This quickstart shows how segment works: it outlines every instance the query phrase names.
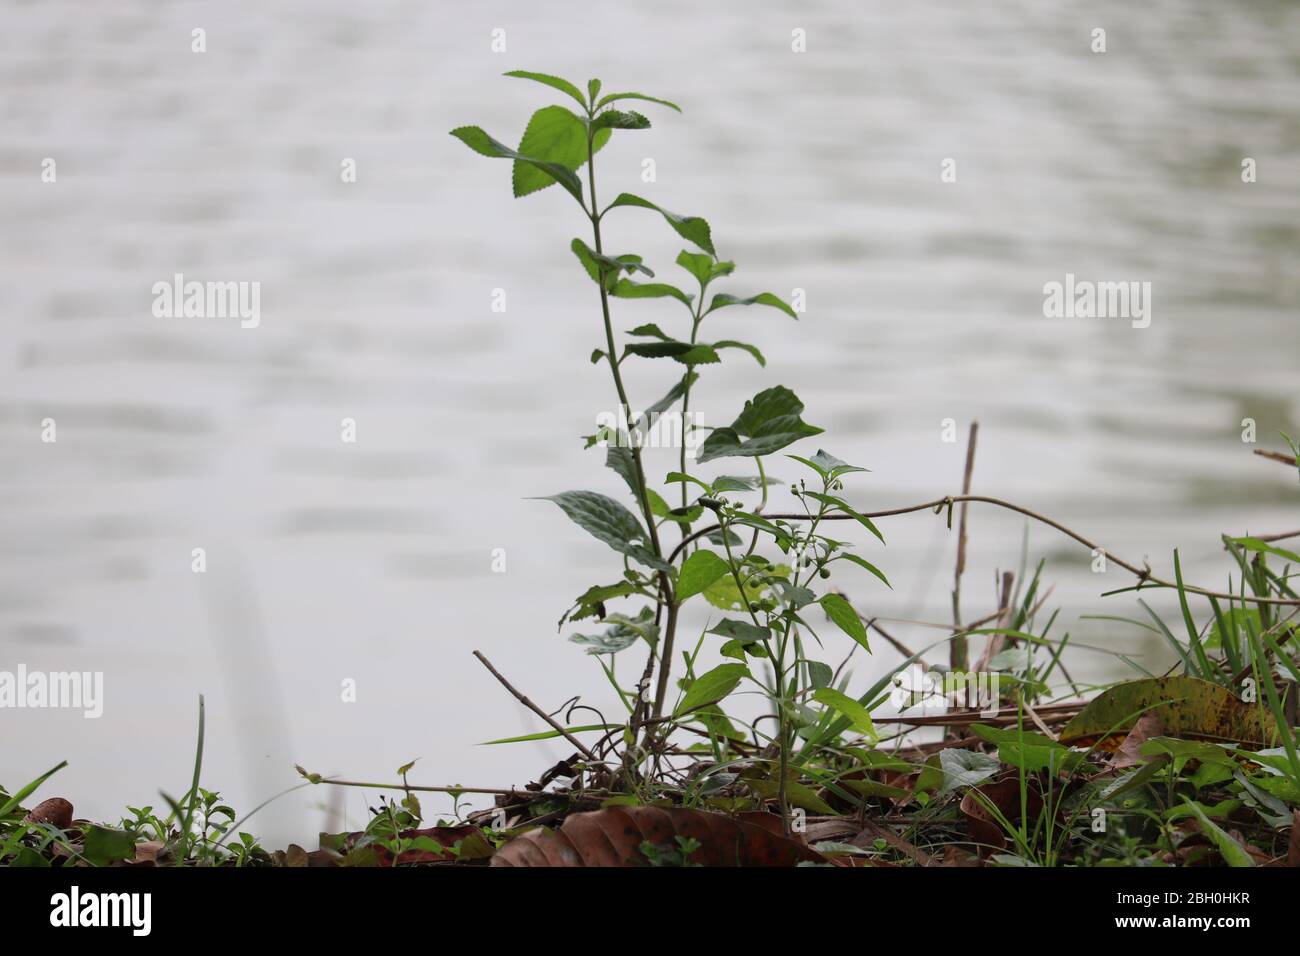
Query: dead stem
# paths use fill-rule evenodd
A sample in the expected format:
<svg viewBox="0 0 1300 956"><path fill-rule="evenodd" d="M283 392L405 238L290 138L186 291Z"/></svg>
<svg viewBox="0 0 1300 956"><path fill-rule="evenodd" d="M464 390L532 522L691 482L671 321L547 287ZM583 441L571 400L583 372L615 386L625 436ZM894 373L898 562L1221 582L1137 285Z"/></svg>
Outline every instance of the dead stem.
<svg viewBox="0 0 1300 956"><path fill-rule="evenodd" d="M1292 466L1296 466L1300 463L1295 456L1288 455L1273 451L1256 449L1253 453L1264 458Z"/></svg>
<svg viewBox="0 0 1300 956"><path fill-rule="evenodd" d="M400 783L362 782L321 777L316 783L335 786L407 791L432 792L454 794L464 793L521 797L533 800L545 794L541 792L513 789L489 788L458 786L419 786Z"/></svg>
<svg viewBox="0 0 1300 956"><path fill-rule="evenodd" d="M1128 571L1139 579L1138 590L1148 587L1177 588L1177 584L1154 576L1148 566L1138 567L1117 557L1063 524L1029 509L1001 499L986 496L963 495L946 497L923 503L875 512L835 512L822 515L823 520L857 520L861 518L882 518L930 510L937 514L946 508L951 516L952 505L964 502L975 502L989 504L1019 513L1049 526L1090 549L1100 551L1113 563ZM1278 606L1300 606L1300 599L1269 598L1250 595L1230 594L1190 585L1184 585L1185 592L1222 599ZM718 530L720 526L715 524L695 531L681 542L667 560L671 563L685 546L695 539ZM808 521L811 516L804 514L784 513L764 515L767 520Z"/></svg>
<svg viewBox="0 0 1300 956"><path fill-rule="evenodd" d="M954 634L949 651L950 669L954 672L965 672L968 668L968 641L962 627L960 606L961 592L961 580L966 564L967 528L967 503L963 501L960 510L952 603ZM969 495L971 486L979 425L977 421L972 421L969 432L962 486L962 495Z"/></svg>
<svg viewBox="0 0 1300 956"><path fill-rule="evenodd" d="M480 651L476 650L472 653L489 671L518 701L538 715L548 724L577 748L579 752L595 764L599 762L595 754L571 734L547 713L509 683L496 669Z"/></svg>

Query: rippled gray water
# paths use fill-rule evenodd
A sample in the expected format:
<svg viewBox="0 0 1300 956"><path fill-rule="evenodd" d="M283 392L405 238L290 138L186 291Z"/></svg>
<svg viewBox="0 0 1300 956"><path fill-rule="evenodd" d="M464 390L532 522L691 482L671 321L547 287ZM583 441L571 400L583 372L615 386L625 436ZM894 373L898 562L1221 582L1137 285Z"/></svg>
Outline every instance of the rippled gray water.
<svg viewBox="0 0 1300 956"><path fill-rule="evenodd" d="M468 121L512 142L548 91L499 75L516 67L587 77L680 100L684 116L648 108L657 128L619 136L599 157L601 193L626 188L711 220L720 253L739 262L734 291L806 289L808 310L797 325L769 309L721 312L712 334L753 340L770 358L764 371L737 352L707 374L698 402L708 424L725 424L754 390L779 382L797 390L835 455L871 467L849 496L864 507L891 507L956 491L964 448L939 441L942 419L982 422L974 488L1050 513L1123 556L1165 567L1175 546L1198 581L1225 579L1217 533L1299 527L1295 475L1251 455L1239 422L1255 417L1262 445L1296 424L1300 226L1300 8L1286 3L1049 4L687 3L522 9L502 3L6 3L0 11L0 665L104 671L105 715L95 722L65 711L0 711L0 783L15 787L65 756L72 764L51 787L93 817L187 786L198 692L208 699L206 778L244 808L295 781L291 765L376 780L417 754L420 781L518 784L561 750L474 747L537 726L469 656L479 647L536 699L556 707L572 693L610 709L600 674L553 627L571 596L612 573L611 554L532 496L583 486L618 494L618 480L575 440L612 404L605 371L584 359L600 338L592 294L566 247L583 223L559 190L511 200L508 164L476 158L445 133ZM853 577L843 583L874 615L946 621L953 544L940 519L923 514L886 522L887 548L863 545L897 584L892 594ZM1034 527L1029 550L1046 557L1064 630L1106 647L1128 634L1080 614L1133 612L1132 598L1096 596L1127 581L1088 574L1087 554ZM173 276L262 283L262 325L242 331L235 320L154 318L150 288ZM1154 322L1043 318L1042 286L1065 276L1152 282ZM1016 567L1024 524L1012 515L973 510L965 605L975 613L992 606L994 569ZM609 242L670 273L677 239L646 212L610 219ZM316 832L318 790L277 803L253 830L302 839ZM666 306L619 302L617 324L678 321ZM648 366L631 376L634 401L658 397L671 370ZM356 158L360 182L340 183L342 158ZM207 29L208 53L190 53L191 28ZM358 444L338 440L343 417L357 420ZM207 549L208 573L190 572L192 548ZM1089 52L1095 26L1107 29L1108 53ZM506 28L507 53L489 51L492 28ZM42 158L56 158L58 182L40 182ZM491 549L506 548L507 573L491 573ZM895 659L882 647L857 682ZM1241 182L1242 157L1257 160L1258 182ZM42 419L56 419L58 443L40 442ZM638 182L645 157L656 159L657 183ZM940 162L957 160L957 183L940 182ZM790 52L794 28L807 30L807 53ZM350 795L344 809L356 823L367 798ZM490 311L492 289L507 290L507 312ZM357 703L339 701L345 678L357 681ZM1080 671L1106 669L1081 651Z"/></svg>

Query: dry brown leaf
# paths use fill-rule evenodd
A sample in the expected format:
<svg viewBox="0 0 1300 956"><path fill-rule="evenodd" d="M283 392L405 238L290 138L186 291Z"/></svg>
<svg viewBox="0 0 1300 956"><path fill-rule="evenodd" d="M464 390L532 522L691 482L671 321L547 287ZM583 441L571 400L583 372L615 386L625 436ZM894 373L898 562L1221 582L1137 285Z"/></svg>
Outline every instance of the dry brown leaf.
<svg viewBox="0 0 1300 956"><path fill-rule="evenodd" d="M73 817L73 805L66 799L59 797L54 797L45 800L28 812L24 818L23 823L35 823L48 824L61 829L67 829L71 826Z"/></svg>
<svg viewBox="0 0 1300 956"><path fill-rule="evenodd" d="M303 847L290 843L285 852L284 866L289 867L307 867L309 863L307 854Z"/></svg>
<svg viewBox="0 0 1300 956"><path fill-rule="evenodd" d="M891 828L868 821L864 821L863 828L850 842L855 845L865 848L873 844L875 840L882 839L889 846L913 860L919 866L933 866L933 858L894 832Z"/></svg>
<svg viewBox="0 0 1300 956"><path fill-rule="evenodd" d="M1120 770L1142 765L1147 762L1148 758L1141 756L1140 747L1151 738L1165 735L1165 724L1157 714L1148 713L1140 717L1113 755L1109 765L1111 770Z"/></svg>
<svg viewBox="0 0 1300 956"><path fill-rule="evenodd" d="M1292 824L1289 837L1287 863L1291 867L1300 867L1300 811L1294 811Z"/></svg>
<svg viewBox="0 0 1300 956"><path fill-rule="evenodd" d="M947 846L942 849L938 856L938 866L948 868L958 868L979 867L981 863L978 857L956 846Z"/></svg>
<svg viewBox="0 0 1300 956"><path fill-rule="evenodd" d="M308 851L296 844L290 844L284 853L277 853L272 856L280 866L297 868L302 867L335 867L340 865L343 859L341 855L335 851L327 849Z"/></svg>
<svg viewBox="0 0 1300 956"><path fill-rule="evenodd" d="M152 840L135 843L134 854L132 860L122 861L114 865L126 867L143 867L148 868L158 865L158 856L165 850L166 846L163 842Z"/></svg>
<svg viewBox="0 0 1300 956"><path fill-rule="evenodd" d="M485 859L493 854L493 848L478 826L466 825L405 830L400 835L404 840L424 837L432 840L444 848L442 852L422 849L412 849L403 851L397 860L397 864L461 862L474 859ZM392 862L392 855L386 848L378 844L373 844L381 866L389 866ZM452 848L461 842L461 852L458 856Z"/></svg>
<svg viewBox="0 0 1300 956"><path fill-rule="evenodd" d="M678 836L698 841L700 847L689 856L689 863L707 866L792 866L803 861L825 863L827 859L797 840L783 836L779 818L763 812L743 819L695 809L648 807L612 807L596 811L571 814L558 831L536 828L510 841L493 856L491 866L645 866L648 862L640 847L647 842L655 846L676 849Z"/></svg>
<svg viewBox="0 0 1300 956"><path fill-rule="evenodd" d="M824 841L835 841L842 840L855 836L861 831L861 827L850 817L837 817L814 821L809 820L806 831L801 835L809 843L814 844Z"/></svg>

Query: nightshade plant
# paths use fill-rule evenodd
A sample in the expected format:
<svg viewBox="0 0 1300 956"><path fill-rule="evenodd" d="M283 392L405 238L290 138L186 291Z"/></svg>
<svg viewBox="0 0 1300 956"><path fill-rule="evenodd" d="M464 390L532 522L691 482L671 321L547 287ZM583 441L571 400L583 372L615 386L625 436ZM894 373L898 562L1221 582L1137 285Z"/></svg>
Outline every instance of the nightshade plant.
<svg viewBox="0 0 1300 956"><path fill-rule="evenodd" d="M598 293L604 341L590 361L607 365L620 409L619 424L586 437L587 447L604 446L607 465L626 481L635 509L594 491L570 491L548 496L571 520L623 556L622 574L610 583L596 584L580 595L561 623L594 619L607 626L601 634L573 636L597 657L629 714L618 730L624 745L620 784L635 791L647 780L643 764L658 756L674 724L700 723L719 766L725 763L728 741L744 739L719 703L747 682L758 685L775 709L776 733L765 735L753 724L754 740L776 754L765 781L787 819L796 740L829 742L848 729L874 738L867 699L855 700L836 687L833 667L810 656L820 644L812 606L869 652L865 626L850 604L835 592L816 595L811 586L830 576L830 564L848 560L889 584L874 565L818 531L823 517L835 510L854 517L879 539L879 530L838 496L848 475L864 471L821 451L810 457L789 455L816 476L790 488L804 513L786 521L763 517L773 480L767 476L763 459L823 430L802 421L803 403L782 385L766 389L748 401L730 426L714 428L697 450L695 466L727 458L752 458L756 475L706 478L687 470L688 411L702 371L730 350L744 351L765 366L761 351L744 341L701 338L705 321L730 306L766 306L798 318L788 302L770 292L741 296L715 289L736 270L733 262L719 258L709 224L701 217L675 214L640 196L623 191L602 209L596 194L595 155L616 131L640 131L651 126L644 114L619 108L628 101L646 102L680 112L675 103L634 92L601 93L601 81L590 80L585 91L557 76L516 70L505 75L534 81L569 96L581 109L549 105L532 114L516 151L472 125L450 132L480 155L513 160L513 193L518 198L557 184L580 206L590 225L590 238L573 238L570 248ZM626 208L655 211L691 248L675 259L693 283L691 292L659 280L639 254L607 252L603 226L612 212ZM680 607L696 596L729 613L707 631L721 639L725 663L698 675L694 668L704 637L688 655L680 700L668 701ZM641 446L648 428L680 402L684 424L678 469L663 478L677 493L656 491L648 477ZM685 310L679 332L666 332L657 324L639 324L619 343L610 310L614 299L661 299ZM676 362L682 378L661 398L639 413L628 394L625 374L631 359ZM615 677L613 657L642 641L648 648L648 660L636 688L625 689ZM759 542L774 544L783 557L774 561L760 553ZM767 676L750 671L756 661L767 662ZM758 495L755 505L742 504L740 495ZM609 610L617 599L631 610Z"/></svg>

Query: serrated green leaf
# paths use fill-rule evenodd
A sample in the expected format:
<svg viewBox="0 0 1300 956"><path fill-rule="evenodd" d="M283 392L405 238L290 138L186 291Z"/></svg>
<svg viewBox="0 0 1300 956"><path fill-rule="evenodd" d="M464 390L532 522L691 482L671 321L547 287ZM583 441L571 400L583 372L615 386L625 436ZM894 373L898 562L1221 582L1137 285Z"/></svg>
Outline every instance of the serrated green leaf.
<svg viewBox="0 0 1300 956"><path fill-rule="evenodd" d="M612 625L600 634L574 634L570 636L569 641L585 647L588 654L594 655L615 654L640 640L644 640L652 646L658 642L658 632L654 620L654 613L648 608L643 608L636 618L629 618L623 615L608 615L606 621Z"/></svg>
<svg viewBox="0 0 1300 956"><path fill-rule="evenodd" d="M721 361L715 350L707 345L669 340L663 341L631 343L625 347L625 353L647 358L670 358L689 366L704 364L713 364Z"/></svg>
<svg viewBox="0 0 1300 956"><path fill-rule="evenodd" d="M742 411L730 428L715 429L700 447L696 457L699 464L716 458L730 456L744 456L759 457L779 450L800 439L821 433L823 429L812 426L802 421L803 404L792 391L780 385L762 392L746 402Z"/></svg>
<svg viewBox="0 0 1300 956"><path fill-rule="evenodd" d="M607 447L606 466L623 478L634 496L639 495L639 489L636 473L635 459L631 448L622 446L611 441Z"/></svg>
<svg viewBox="0 0 1300 956"><path fill-rule="evenodd" d="M673 297L687 307L692 308L693 296L667 283L638 283L626 278L620 278L609 292L615 297L632 299Z"/></svg>
<svg viewBox="0 0 1300 956"><path fill-rule="evenodd" d="M637 593L637 586L625 580L611 585L593 586L576 599L573 607L560 620L561 628L566 620L580 621L587 618L605 615L604 602Z"/></svg>
<svg viewBox="0 0 1300 956"><path fill-rule="evenodd" d="M723 475L712 482L712 491L717 494L730 491L745 492L756 490L760 487L758 476L733 476Z"/></svg>
<svg viewBox="0 0 1300 956"><path fill-rule="evenodd" d="M587 101L577 87L572 83L560 77L531 71L516 70L507 72L503 75L510 77L527 79L561 91L570 96L585 108L587 107Z"/></svg>
<svg viewBox="0 0 1300 956"><path fill-rule="evenodd" d="M620 553L631 554L630 547L644 539L644 531L638 519L626 508L615 500L597 492L583 491L571 491L542 498L557 504L569 518L589 533Z"/></svg>
<svg viewBox="0 0 1300 956"><path fill-rule="evenodd" d="M676 264L682 267L697 280L702 288L708 285L712 280L731 274L735 267L734 262L728 261L716 261L712 256L683 250L679 254L676 260Z"/></svg>
<svg viewBox="0 0 1300 956"><path fill-rule="evenodd" d="M782 299L771 293L761 293L744 299L724 293L714 295L706 315L722 308L735 305L746 306L757 304L764 305L779 309L791 317L797 319L797 313Z"/></svg>
<svg viewBox="0 0 1300 956"><path fill-rule="evenodd" d="M450 134L462 141L467 146L480 154L494 158L507 158L535 167L565 188L579 203L583 203L582 187L578 178L570 169L558 163L550 162L524 155L503 145L477 126L466 126L452 130Z"/></svg>
<svg viewBox="0 0 1300 956"><path fill-rule="evenodd" d="M608 94L595 105L598 109L618 100L629 99L650 102L669 107L680 113L680 107L669 101L636 92L620 92Z"/></svg>
<svg viewBox="0 0 1300 956"><path fill-rule="evenodd" d="M735 348L747 351L753 356L760 366L765 367L766 361L764 357L758 348L750 344L732 340L723 340L712 343L712 346L715 350L727 348Z"/></svg>
<svg viewBox="0 0 1300 956"><path fill-rule="evenodd" d="M519 154L542 162L555 164L574 172L588 161L587 130L584 121L563 106L549 106L536 111L527 125L518 149ZM540 190L552 184L556 180L548 171L517 159L512 170L512 183L515 197L521 197ZM608 141L610 134L607 129L593 136L592 150L597 153Z"/></svg>
<svg viewBox="0 0 1300 956"><path fill-rule="evenodd" d="M651 124L647 117L635 111L626 111L608 110L599 114L590 124L590 128L597 132L614 129L639 130L650 128Z"/></svg>
<svg viewBox="0 0 1300 956"><path fill-rule="evenodd" d="M633 254L626 254L615 257L595 252L581 238L574 238L571 243L570 247L591 279L599 283L603 280L607 288L612 288L621 272L640 272L650 276L654 274L651 270L641 264L641 257Z"/></svg>
<svg viewBox="0 0 1300 956"><path fill-rule="evenodd" d="M621 193L609 206L606 210L624 206L630 206L648 209L658 212L679 235L712 255L716 255L712 242L710 225L703 218L692 216L684 216L670 212L642 197L629 193Z"/></svg>

